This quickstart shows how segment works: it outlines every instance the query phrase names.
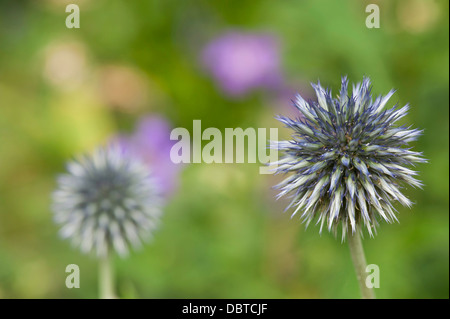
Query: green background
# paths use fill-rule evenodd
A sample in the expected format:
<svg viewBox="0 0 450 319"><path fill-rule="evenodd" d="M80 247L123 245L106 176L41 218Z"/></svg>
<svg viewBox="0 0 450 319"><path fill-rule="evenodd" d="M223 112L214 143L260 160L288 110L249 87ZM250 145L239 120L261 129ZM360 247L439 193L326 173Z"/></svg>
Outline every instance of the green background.
<svg viewBox="0 0 450 319"><path fill-rule="evenodd" d="M290 135L273 117L284 110L289 102L275 99L270 93L258 90L240 99L231 99L224 95L202 69L200 59L201 48L210 40L231 29L247 32L267 32L279 38L282 68L287 83L304 95L313 94L308 82L320 82L337 92L341 75L347 75L352 82L360 81L364 75L371 77L376 95L398 89L392 100L401 104L411 103L411 110L404 122L425 130L424 135L411 146L423 153L430 163L418 165L424 190L408 188L404 191L416 204L410 209L398 206L400 224L381 224L376 238L364 238L367 261L379 265L381 286L376 292L378 298L449 298L449 186L448 1L373 1L380 6L381 26L378 30L365 28L366 7L371 1L281 1L259 0L219 1L119 1L115 0L47 1L0 1L0 298L97 298L97 262L59 239L50 209L50 195L55 186L55 178L69 158L103 143L116 132L132 132L140 116L162 114L176 127L192 128L192 119L202 119L202 127L280 127L280 138ZM283 212L286 202L273 200L276 193L270 188L280 179L270 175L258 175L259 164L192 164L185 166L180 176L180 186L165 207L163 221L152 242L126 259L114 259L118 294L122 298L359 298L359 293L347 245L326 232L319 236L317 227L304 228L300 221ZM125 92L125 107L111 108L101 93L101 77L109 66L133 71L138 85ZM60 46L70 47L76 65L66 80L52 81L52 69L46 66L46 57ZM66 29L65 3L77 3L81 11L81 29ZM65 266L78 263L81 271L81 289L66 289Z"/></svg>

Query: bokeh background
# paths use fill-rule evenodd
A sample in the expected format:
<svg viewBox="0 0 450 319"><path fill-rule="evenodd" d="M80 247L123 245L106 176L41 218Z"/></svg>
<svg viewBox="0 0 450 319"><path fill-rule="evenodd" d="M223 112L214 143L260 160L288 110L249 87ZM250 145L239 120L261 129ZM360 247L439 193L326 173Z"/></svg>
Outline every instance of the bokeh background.
<svg viewBox="0 0 450 319"><path fill-rule="evenodd" d="M202 119L202 128L253 127L278 127L280 138L290 134L273 118L277 114L296 114L289 101L296 92L312 98L311 82L320 82L338 92L341 75L347 75L352 82L360 81L364 75L372 77L374 94L386 94L390 88L399 89L390 103L411 104L411 110L404 122L425 130L425 135L412 145L429 159L429 163L417 166L425 185L424 190L408 188L405 193L416 203L411 210L398 205L400 224L381 224L377 237L364 239L367 260L380 266L381 286L376 292L378 298L449 298L449 145L448 2L428 0L398 1L274 1L267 0L194 1L43 0L39 1L0 1L0 298L97 298L97 263L95 258L83 255L60 238L50 208L56 175L64 171L67 160L116 138L131 146L157 171L164 184L167 201L161 226L152 242L126 259L115 258L118 295L122 298L359 298L359 292L347 245L325 232L319 236L318 227L304 228L300 221L283 212L286 202L274 200L275 193L271 188L280 177L259 174L259 164L190 164L180 167L167 162L170 143L168 135L173 127L192 129L192 119ZM81 28L72 30L65 27L67 3L79 4L81 14ZM65 267L72 263L79 264L81 272L81 289L67 289ZM380 29L366 29L366 6L372 2L380 5Z"/></svg>

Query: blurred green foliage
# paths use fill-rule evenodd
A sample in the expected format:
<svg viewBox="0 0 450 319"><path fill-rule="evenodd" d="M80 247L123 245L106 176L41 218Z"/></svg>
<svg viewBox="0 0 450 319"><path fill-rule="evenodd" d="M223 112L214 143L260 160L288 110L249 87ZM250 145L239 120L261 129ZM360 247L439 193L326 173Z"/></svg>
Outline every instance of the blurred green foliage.
<svg viewBox="0 0 450 319"><path fill-rule="evenodd" d="M416 203L411 210L397 205L400 224L381 225L377 237L364 239L367 261L380 265L382 286L376 292L379 298L449 298L449 190L448 1L379 1L382 27L373 30L365 27L367 1L207 1L149 1L87 0L47 1L1 1L0 9L0 298L97 298L97 264L95 259L84 255L59 239L50 209L50 195L66 160L99 144L115 133L131 131L140 117L146 114L163 114L175 125L191 129L193 119L202 119L202 127L281 127L272 116L286 109L267 92L256 92L237 100L225 97L201 67L200 50L211 39L230 29L269 32L279 37L285 80L303 94L312 94L307 82L319 80L337 92L341 75L347 74L352 82L360 81L363 75L371 76L376 94L385 94L392 86L399 90L394 97L401 104L411 103L411 110L405 122L425 130L424 136L412 146L423 152L430 162L417 167L425 184L424 190L408 188L405 193ZM358 298L359 292L347 246L326 232L320 236L313 225L306 232L300 221L283 212L286 202L275 202L273 189L278 177L258 174L258 164L192 164L184 167L179 189L166 206L162 226L151 243L128 258L115 260L119 296L126 298ZM117 97L102 89L105 67L132 71L130 87ZM65 266L72 263L79 264L81 271L81 289L65 288ZM66 3L78 3L81 11L81 29L66 29ZM72 63L66 73L58 71L58 54L54 65L51 58L59 52ZM279 135L289 134L282 128Z"/></svg>

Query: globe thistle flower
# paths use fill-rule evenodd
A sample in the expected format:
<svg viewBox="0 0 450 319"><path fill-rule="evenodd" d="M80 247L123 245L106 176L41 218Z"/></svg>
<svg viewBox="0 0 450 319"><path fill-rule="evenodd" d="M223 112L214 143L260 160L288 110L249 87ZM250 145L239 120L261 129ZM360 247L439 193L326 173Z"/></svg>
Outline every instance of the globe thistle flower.
<svg viewBox="0 0 450 319"><path fill-rule="evenodd" d="M60 234L63 238L70 238L75 246L79 246L83 253L95 252L98 257L105 257L115 250L119 255L123 256L127 254L130 246L139 247L142 240L146 239L157 226L161 213L159 196L151 175L147 167L135 158L128 156L117 147L110 146L106 148L97 148L91 156L84 156L67 164L67 173L60 175L57 181L57 189L53 194L53 203L54 219L57 224L61 225Z"/></svg>
<svg viewBox="0 0 450 319"><path fill-rule="evenodd" d="M307 225L316 218L320 226L320 233L326 222L329 231L337 233L337 228L341 224L343 240L349 230L353 233L364 224L372 237L379 220L391 222L397 219L393 202L397 201L410 208L412 202L401 193L402 183L421 188L422 183L412 176L418 173L406 167L415 163L425 162L420 152L415 152L406 147L409 142L416 140L423 131L404 126L395 126L396 122L407 114L409 106L384 108L395 91L391 90L386 96L379 96L373 101L371 91L371 84L368 78L353 86L352 94L348 95L348 80L344 76L339 95L334 99L330 90L322 88L320 84L312 84L318 101L306 101L298 94L293 104L301 114L301 118L293 119L279 115L278 120L294 131L291 141L276 141L271 145L282 152L283 156L276 164L275 173L292 173L275 187L280 190L278 197L289 195L292 199L287 208L295 207L294 215L301 211L301 218Z"/></svg>

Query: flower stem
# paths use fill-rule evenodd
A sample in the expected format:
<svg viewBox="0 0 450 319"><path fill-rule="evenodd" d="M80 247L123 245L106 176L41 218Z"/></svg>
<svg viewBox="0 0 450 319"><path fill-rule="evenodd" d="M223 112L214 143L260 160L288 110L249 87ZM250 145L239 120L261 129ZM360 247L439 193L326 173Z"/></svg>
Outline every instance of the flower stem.
<svg viewBox="0 0 450 319"><path fill-rule="evenodd" d="M367 265L365 257L361 239L361 238L358 230L354 234L348 233L348 242L356 274L359 284L361 292L362 299L375 299L374 289L367 287L365 282L366 274L366 269Z"/></svg>
<svg viewBox="0 0 450 319"><path fill-rule="evenodd" d="M100 257L99 264L99 283L100 299L115 299L114 288L114 280L112 270L111 262L111 258L109 254L101 259Z"/></svg>

